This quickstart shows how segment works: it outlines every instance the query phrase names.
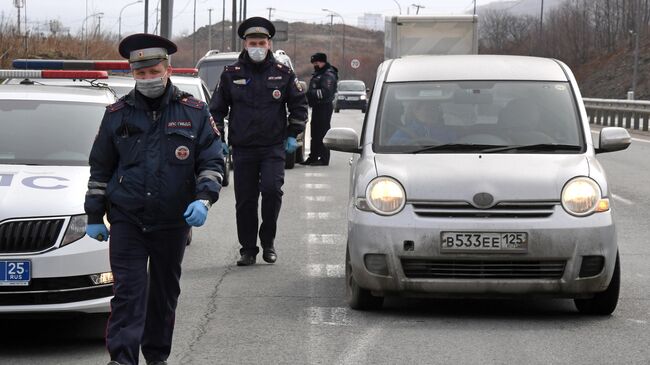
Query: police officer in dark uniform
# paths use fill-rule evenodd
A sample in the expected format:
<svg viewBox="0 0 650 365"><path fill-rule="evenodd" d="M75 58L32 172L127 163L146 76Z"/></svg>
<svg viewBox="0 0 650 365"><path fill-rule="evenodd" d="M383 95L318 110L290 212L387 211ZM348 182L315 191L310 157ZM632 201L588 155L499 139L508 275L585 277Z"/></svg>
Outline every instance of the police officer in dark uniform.
<svg viewBox="0 0 650 365"><path fill-rule="evenodd" d="M140 346L148 364L165 364L171 349L175 312L180 289L181 264L190 226L201 226L205 221L209 207L219 198L223 170L222 139L205 103L178 89L169 79L171 72L168 56L176 51L176 45L167 39L149 34L134 34L122 40L119 46L119 53L129 60L136 83L135 89L107 108L90 155L90 176L85 204L88 219L87 234L100 241L108 239L109 232L103 221L105 213L110 224L110 262L114 279L114 297L111 301L111 315L108 321L106 341L112 364L138 364Z"/></svg>
<svg viewBox="0 0 650 365"><path fill-rule="evenodd" d="M337 68L328 63L326 54L322 53L316 53L310 57L314 70L307 94L309 105L312 109L311 128L311 149L309 157L301 164L308 165L318 165L325 166L329 165L330 151L323 145L323 139L325 135L330 128L331 119L333 111L333 100L337 90L338 72Z"/></svg>
<svg viewBox="0 0 650 365"><path fill-rule="evenodd" d="M238 29L238 34L244 41L244 49L235 63L225 67L210 104L210 111L223 135L224 119L228 116L228 141L232 148L237 229L241 256L236 265L245 266L255 264L258 251L257 240L258 230L265 262L274 263L277 257L274 246L274 242L283 193L281 189L284 182L284 166L286 152L292 153L297 147L296 136L303 131L307 117L307 104L304 91L295 74L290 68L275 60L271 51L271 39L275 33L274 25L265 18L253 17L242 22ZM262 222L258 229L258 204L260 192L262 196L261 210Z"/></svg>

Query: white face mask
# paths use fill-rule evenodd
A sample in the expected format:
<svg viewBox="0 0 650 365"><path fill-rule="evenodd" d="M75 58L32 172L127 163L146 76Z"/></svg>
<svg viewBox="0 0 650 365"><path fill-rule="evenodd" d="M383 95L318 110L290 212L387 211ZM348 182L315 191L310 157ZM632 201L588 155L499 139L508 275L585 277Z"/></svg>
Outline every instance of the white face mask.
<svg viewBox="0 0 650 365"><path fill-rule="evenodd" d="M259 47L248 47L247 50L249 57L255 62L262 62L266 58L267 52L267 48Z"/></svg>
<svg viewBox="0 0 650 365"><path fill-rule="evenodd" d="M166 85L164 78L160 78L142 79L136 79L136 88L140 93L149 98L156 98L160 96L164 93Z"/></svg>

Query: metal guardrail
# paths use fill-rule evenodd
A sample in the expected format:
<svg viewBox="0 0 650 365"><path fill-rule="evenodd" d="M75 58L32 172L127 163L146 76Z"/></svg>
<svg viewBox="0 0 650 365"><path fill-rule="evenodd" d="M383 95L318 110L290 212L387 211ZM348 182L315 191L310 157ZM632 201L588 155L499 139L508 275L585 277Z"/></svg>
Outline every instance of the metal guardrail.
<svg viewBox="0 0 650 365"><path fill-rule="evenodd" d="M614 126L623 127L629 129L648 131L650 119L650 101L627 100L607 99L583 98L584 103L589 119L590 124L594 124L604 126Z"/></svg>

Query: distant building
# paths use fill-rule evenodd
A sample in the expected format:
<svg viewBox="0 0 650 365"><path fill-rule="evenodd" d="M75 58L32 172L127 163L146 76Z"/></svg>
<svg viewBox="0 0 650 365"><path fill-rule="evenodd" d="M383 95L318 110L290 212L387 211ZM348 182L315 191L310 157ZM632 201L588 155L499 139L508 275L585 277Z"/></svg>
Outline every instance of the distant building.
<svg viewBox="0 0 650 365"><path fill-rule="evenodd" d="M377 31L384 31L384 16L381 14L377 14L365 13L364 15L358 18L358 27L372 30Z"/></svg>

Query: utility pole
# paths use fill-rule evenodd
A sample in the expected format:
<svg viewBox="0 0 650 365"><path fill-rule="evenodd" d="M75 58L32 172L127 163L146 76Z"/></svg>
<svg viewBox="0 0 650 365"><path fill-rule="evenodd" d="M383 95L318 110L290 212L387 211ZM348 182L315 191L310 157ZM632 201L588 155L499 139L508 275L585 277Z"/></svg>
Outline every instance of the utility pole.
<svg viewBox="0 0 650 365"><path fill-rule="evenodd" d="M328 16L330 17L330 43L328 52L331 56L332 52L333 30L333 19L335 15L332 13L331 12Z"/></svg>
<svg viewBox="0 0 650 365"><path fill-rule="evenodd" d="M95 34L95 38L98 34L101 38L101 20L103 15L98 15L98 25L96 33Z"/></svg>
<svg viewBox="0 0 650 365"><path fill-rule="evenodd" d="M208 35L208 49L211 50L212 48L212 27L211 16L213 9L214 8L208 8L209 16Z"/></svg>
<svg viewBox="0 0 650 365"><path fill-rule="evenodd" d="M226 48L225 43L225 0L222 0L222 44L221 49L222 53Z"/></svg>
<svg viewBox="0 0 650 365"><path fill-rule="evenodd" d="M160 36L165 37L163 38L171 39L172 35L172 28L173 0L161 0L161 11L160 15L161 19L160 30Z"/></svg>
<svg viewBox="0 0 650 365"><path fill-rule="evenodd" d="M243 15L244 19L247 19L247 0L243 0L244 2L243 11Z"/></svg>
<svg viewBox="0 0 650 365"><path fill-rule="evenodd" d="M540 20L539 26L540 38L540 43L542 42L543 38L543 22L544 4L544 0L541 0Z"/></svg>
<svg viewBox="0 0 650 365"><path fill-rule="evenodd" d="M232 0L232 15L231 44L231 51L236 52L237 50L237 0Z"/></svg>
<svg viewBox="0 0 650 365"><path fill-rule="evenodd" d="M272 11L276 10L275 8L271 7L267 8L265 8L269 11L268 20L271 21L272 13Z"/></svg>
<svg viewBox="0 0 650 365"><path fill-rule="evenodd" d="M149 0L144 0L144 33L148 33L148 14L149 4Z"/></svg>
<svg viewBox="0 0 650 365"><path fill-rule="evenodd" d="M420 8L425 8L425 6L416 4L412 4L413 7L416 7L416 15L420 14L419 13Z"/></svg>
<svg viewBox="0 0 650 365"><path fill-rule="evenodd" d="M243 0L239 0L239 21L240 23L243 22Z"/></svg>
<svg viewBox="0 0 650 365"><path fill-rule="evenodd" d="M635 100L636 98L636 92L638 72L639 56L639 43L641 15L641 5L640 0L637 3L638 8L637 8L635 20L635 33L634 31L635 39L634 60L633 69L632 86L631 90Z"/></svg>
<svg viewBox="0 0 650 365"><path fill-rule="evenodd" d="M196 60L196 0L194 0L193 5L193 33L192 37L193 47L193 54L192 63L195 64Z"/></svg>

